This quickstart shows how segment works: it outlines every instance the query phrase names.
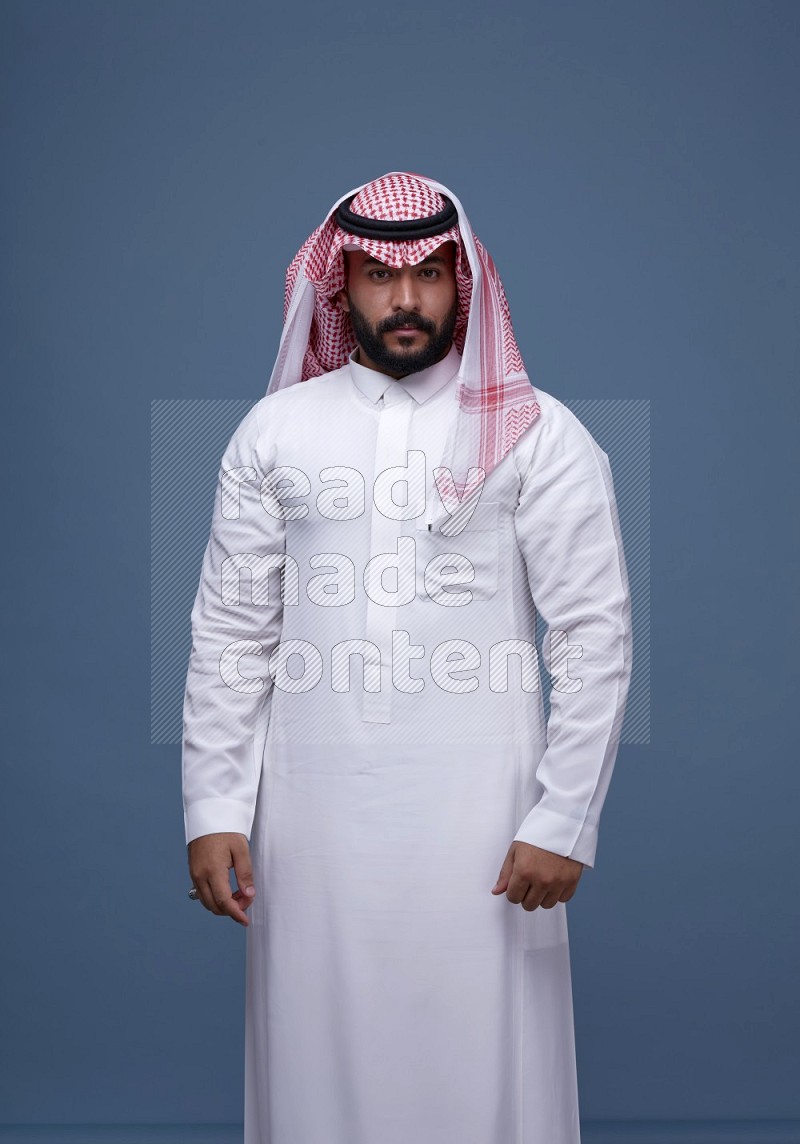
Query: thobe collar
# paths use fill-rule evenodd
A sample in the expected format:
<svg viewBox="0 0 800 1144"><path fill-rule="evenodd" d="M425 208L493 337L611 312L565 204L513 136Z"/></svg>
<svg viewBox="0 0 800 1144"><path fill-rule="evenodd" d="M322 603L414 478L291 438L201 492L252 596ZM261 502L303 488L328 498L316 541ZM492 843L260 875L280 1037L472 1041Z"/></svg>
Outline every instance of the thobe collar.
<svg viewBox="0 0 800 1144"><path fill-rule="evenodd" d="M357 360L358 346L348 358L349 371L354 383L365 397L377 405L385 392L391 385L401 385L420 404L431 398L456 376L461 363L461 357L455 345L451 344L448 354L428 368L398 379L361 365Z"/></svg>

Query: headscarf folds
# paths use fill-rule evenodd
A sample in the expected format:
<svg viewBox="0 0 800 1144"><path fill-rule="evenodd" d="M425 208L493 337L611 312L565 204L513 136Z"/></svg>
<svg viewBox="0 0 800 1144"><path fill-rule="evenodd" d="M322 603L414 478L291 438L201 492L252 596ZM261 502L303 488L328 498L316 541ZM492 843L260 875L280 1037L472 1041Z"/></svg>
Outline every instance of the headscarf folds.
<svg viewBox="0 0 800 1144"><path fill-rule="evenodd" d="M541 412L513 333L507 300L493 260L474 233L460 202L445 186L429 178L405 172L391 172L342 196L304 243L287 269L284 305L284 329L267 393L343 367L356 344L348 314L335 303L336 293L346 286L343 248L356 246L390 266L416 265L447 240L456 243L455 270L459 301L453 341L462 357L457 383L458 410L434 476L444 509L444 533L461 531L457 522L446 523L462 501L465 507L482 491L484 480ZM350 208L356 215L391 221L431 217L446 207L445 196L457 208L458 224L440 234L410 241L389 241L356 236L341 230L335 218L337 207L351 199ZM455 521L465 519L460 511Z"/></svg>

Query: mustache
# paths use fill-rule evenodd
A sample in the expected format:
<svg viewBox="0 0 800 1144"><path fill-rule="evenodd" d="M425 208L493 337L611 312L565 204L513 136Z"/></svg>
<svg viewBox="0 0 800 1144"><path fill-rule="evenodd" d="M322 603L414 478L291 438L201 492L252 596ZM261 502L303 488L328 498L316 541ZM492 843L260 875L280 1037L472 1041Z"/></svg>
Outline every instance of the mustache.
<svg viewBox="0 0 800 1144"><path fill-rule="evenodd" d="M386 333L404 327L411 327L419 329L424 332L434 333L436 328L434 323L417 314L408 314L398 313L380 323L377 328L379 333Z"/></svg>

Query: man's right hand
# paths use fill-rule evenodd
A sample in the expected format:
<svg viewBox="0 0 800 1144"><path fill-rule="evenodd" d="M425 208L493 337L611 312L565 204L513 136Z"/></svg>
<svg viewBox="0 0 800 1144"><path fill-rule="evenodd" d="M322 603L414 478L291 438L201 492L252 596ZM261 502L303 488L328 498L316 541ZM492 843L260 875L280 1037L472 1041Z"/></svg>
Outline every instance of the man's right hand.
<svg viewBox="0 0 800 1144"><path fill-rule="evenodd" d="M203 904L210 912L222 916L228 916L245 927L250 926L245 911L252 902L256 892L253 882L249 845L245 835L238 833L216 833L201 836L192 840L187 846L190 876ZM231 892L229 873L234 868L238 888L236 892Z"/></svg>

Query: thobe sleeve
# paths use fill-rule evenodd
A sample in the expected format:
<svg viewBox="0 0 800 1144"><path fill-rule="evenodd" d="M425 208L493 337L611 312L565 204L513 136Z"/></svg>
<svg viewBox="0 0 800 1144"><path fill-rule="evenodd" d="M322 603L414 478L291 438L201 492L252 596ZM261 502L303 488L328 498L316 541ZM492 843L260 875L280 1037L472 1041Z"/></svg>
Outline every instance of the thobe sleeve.
<svg viewBox="0 0 800 1144"><path fill-rule="evenodd" d="M513 838L577 860L590 867L594 865L599 820L617 754L631 672L632 648L630 595L609 459L576 417L562 404L555 401L532 431L533 452L523 473L515 524L517 540L523 554L533 600L546 625L542 654L553 681L546 747L535 774L544 791Z"/></svg>
<svg viewBox="0 0 800 1144"><path fill-rule="evenodd" d="M260 500L261 480L272 465L274 450L260 430L259 402L242 421L229 442L221 462L210 534L203 560L200 581L191 616L192 637L183 708L182 781L186 843L202 835L219 832L236 832L251 836L261 767L260 751L269 714L272 685L267 659L279 641L283 623L282 593L275 589L280 572L268 573L268 600L264 602L263 584L256 591L256 572L239 572L239 566L260 556L285 553L285 522L266 511Z"/></svg>

